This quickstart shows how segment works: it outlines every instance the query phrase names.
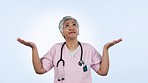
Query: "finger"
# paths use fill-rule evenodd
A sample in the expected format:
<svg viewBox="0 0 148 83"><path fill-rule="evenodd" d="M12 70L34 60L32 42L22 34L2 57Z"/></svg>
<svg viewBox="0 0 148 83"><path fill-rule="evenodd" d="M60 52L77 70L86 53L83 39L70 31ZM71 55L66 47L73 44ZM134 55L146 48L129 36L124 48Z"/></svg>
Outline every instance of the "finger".
<svg viewBox="0 0 148 83"><path fill-rule="evenodd" d="M17 41L21 40L19 39L21 38L17 38Z"/></svg>
<svg viewBox="0 0 148 83"><path fill-rule="evenodd" d="M121 38L117 40L112 41L115 43L113 44L116 44L122 41L122 38Z"/></svg>
<svg viewBox="0 0 148 83"><path fill-rule="evenodd" d="M18 41L22 44L26 44L28 43L24 40L20 38L18 38L17 41Z"/></svg>
<svg viewBox="0 0 148 83"><path fill-rule="evenodd" d="M117 40L118 42L122 41L122 38L121 38Z"/></svg>
<svg viewBox="0 0 148 83"><path fill-rule="evenodd" d="M118 43L122 41L122 38L121 38L117 40L117 44Z"/></svg>
<svg viewBox="0 0 148 83"><path fill-rule="evenodd" d="M25 41L22 39L18 38L18 40L21 44L22 43Z"/></svg>
<svg viewBox="0 0 148 83"><path fill-rule="evenodd" d="M17 41L21 43L22 41L22 39L21 38L17 38Z"/></svg>

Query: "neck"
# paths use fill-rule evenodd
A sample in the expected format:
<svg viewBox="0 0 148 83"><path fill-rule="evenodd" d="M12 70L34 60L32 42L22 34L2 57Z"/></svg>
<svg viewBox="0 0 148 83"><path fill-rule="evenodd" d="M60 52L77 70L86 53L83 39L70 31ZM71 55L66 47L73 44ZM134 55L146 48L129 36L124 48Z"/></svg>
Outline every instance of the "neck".
<svg viewBox="0 0 148 83"><path fill-rule="evenodd" d="M77 40L66 40L66 45L68 49L72 51L76 49L79 45Z"/></svg>

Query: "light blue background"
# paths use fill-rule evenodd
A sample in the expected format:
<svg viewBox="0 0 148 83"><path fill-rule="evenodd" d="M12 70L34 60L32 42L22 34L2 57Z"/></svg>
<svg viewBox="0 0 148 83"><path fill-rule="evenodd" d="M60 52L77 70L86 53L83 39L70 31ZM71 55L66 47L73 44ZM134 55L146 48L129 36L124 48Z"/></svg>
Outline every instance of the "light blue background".
<svg viewBox="0 0 148 83"><path fill-rule="evenodd" d="M80 26L80 30L79 41L90 43L92 45L98 50L101 55L102 53L102 48L104 44L115 39L123 38L123 42L112 47L111 47L109 51L110 55L110 69L108 75L104 77L97 75L93 70L92 75L93 79L93 83L147 83L148 81L147 77L148 77L148 42L148 1L146 0L70 0L25 0L1 0L0 3L0 64L0 83L53 83L53 69L47 73L43 75L39 75L35 74L32 64L31 49L22 45L16 41L17 36L24 39L35 42L37 44L40 56L41 57L49 50L51 46L58 42L64 41L63 37L62 37L58 28L58 24L60 20L61 20L63 16L70 15L76 18L79 22Z"/></svg>

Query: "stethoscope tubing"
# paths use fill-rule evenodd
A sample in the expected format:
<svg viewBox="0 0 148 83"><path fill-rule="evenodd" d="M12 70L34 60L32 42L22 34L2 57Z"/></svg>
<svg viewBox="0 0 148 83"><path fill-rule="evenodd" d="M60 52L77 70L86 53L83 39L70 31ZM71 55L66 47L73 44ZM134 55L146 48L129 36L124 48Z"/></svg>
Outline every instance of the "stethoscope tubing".
<svg viewBox="0 0 148 83"><path fill-rule="evenodd" d="M65 62L62 57L63 53L63 48L66 43L65 41L62 45L61 50L61 55L59 61L57 63L56 67L58 67L59 63L62 61L63 62L63 66L65 66ZM80 61L78 63L81 67L83 63L84 65L84 61L82 60L83 56L83 49L81 44L78 40L78 44L80 45L81 50L81 54Z"/></svg>
<svg viewBox="0 0 148 83"><path fill-rule="evenodd" d="M56 67L58 67L58 66L61 60L63 62L63 66L65 66L65 62L62 58L62 56L63 48L66 43L67 42L64 42L61 48L61 55L60 59L57 63Z"/></svg>

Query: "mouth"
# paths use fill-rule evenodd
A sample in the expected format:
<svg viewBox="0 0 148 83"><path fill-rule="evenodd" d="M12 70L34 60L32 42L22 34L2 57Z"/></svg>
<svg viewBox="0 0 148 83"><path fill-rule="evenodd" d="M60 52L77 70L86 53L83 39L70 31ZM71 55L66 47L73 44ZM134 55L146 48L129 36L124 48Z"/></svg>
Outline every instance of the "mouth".
<svg viewBox="0 0 148 83"><path fill-rule="evenodd" d="M69 34L72 34L76 32L74 32L69 32Z"/></svg>

